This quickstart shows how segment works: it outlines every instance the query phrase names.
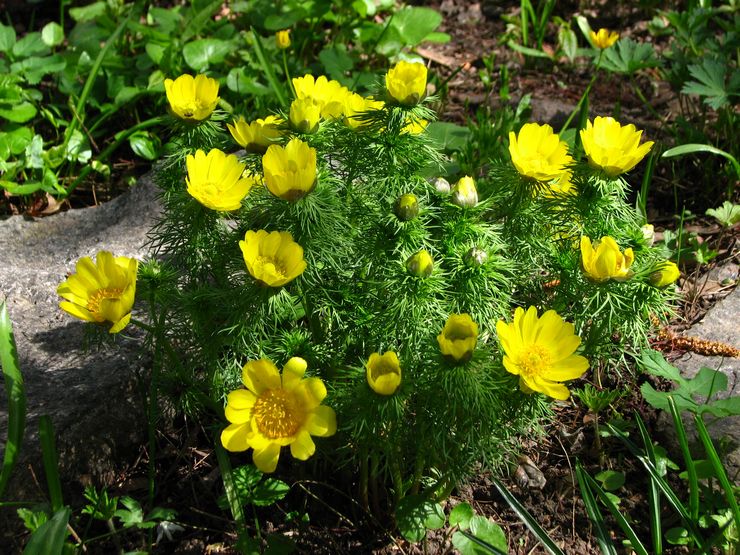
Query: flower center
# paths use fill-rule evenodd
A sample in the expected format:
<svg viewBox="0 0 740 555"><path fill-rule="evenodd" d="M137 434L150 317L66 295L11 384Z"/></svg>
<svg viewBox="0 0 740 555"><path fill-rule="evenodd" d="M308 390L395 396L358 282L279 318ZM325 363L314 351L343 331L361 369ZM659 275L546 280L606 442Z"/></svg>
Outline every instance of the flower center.
<svg viewBox="0 0 740 555"><path fill-rule="evenodd" d="M263 273L271 273L280 278L284 280L286 273L285 269L279 262L279 261L273 258L260 255L257 257L255 262L256 266L263 269Z"/></svg>
<svg viewBox="0 0 740 555"><path fill-rule="evenodd" d="M303 409L298 399L291 393L283 389L271 389L263 392L257 400L252 410L252 415L255 419L258 430L266 437L270 439L286 438L295 435L303 423L305 416Z"/></svg>
<svg viewBox="0 0 740 555"><path fill-rule="evenodd" d="M122 295L123 290L118 288L103 288L99 289L89 296L86 308L94 315L99 315L100 311L100 305L103 299L118 298Z"/></svg>
<svg viewBox="0 0 740 555"><path fill-rule="evenodd" d="M389 374L399 374L398 368L394 365L386 362L383 360L373 365L370 371L373 380L376 380L380 377Z"/></svg>
<svg viewBox="0 0 740 555"><path fill-rule="evenodd" d="M540 376L550 368L552 361L550 353L546 348L540 345L534 344L528 347L520 356L518 364L521 370L521 374L526 378L531 378Z"/></svg>

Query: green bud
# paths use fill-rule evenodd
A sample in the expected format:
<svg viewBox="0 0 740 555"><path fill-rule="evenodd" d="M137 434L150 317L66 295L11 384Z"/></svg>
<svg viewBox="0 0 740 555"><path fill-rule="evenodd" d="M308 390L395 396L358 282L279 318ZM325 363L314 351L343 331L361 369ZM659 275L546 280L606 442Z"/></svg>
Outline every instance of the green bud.
<svg viewBox="0 0 740 555"><path fill-rule="evenodd" d="M433 260L430 254L426 250L422 250L408 258L406 264L407 270L416 277L425 278L430 276L433 270Z"/></svg>
<svg viewBox="0 0 740 555"><path fill-rule="evenodd" d="M472 267L479 267L485 264L488 259L488 255L486 251L477 247L472 247L464 256L464 260L467 266Z"/></svg>
<svg viewBox="0 0 740 555"><path fill-rule="evenodd" d="M395 213L399 220L404 221L409 221L415 218L419 212L419 206L417 198L414 194L407 193L398 198L395 204Z"/></svg>

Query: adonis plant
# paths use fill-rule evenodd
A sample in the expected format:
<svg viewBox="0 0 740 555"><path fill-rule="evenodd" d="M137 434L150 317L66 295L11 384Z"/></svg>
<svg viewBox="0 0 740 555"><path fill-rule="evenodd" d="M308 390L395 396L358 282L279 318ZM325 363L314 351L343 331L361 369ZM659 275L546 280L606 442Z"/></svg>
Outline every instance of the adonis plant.
<svg viewBox="0 0 740 555"><path fill-rule="evenodd" d="M626 202L627 188L623 175L637 165L652 147L633 126L598 116L580 132L580 150L572 150L549 126L530 122L511 135L508 149L485 176L442 176L443 158L424 129L433 118L424 64L402 62L390 69L371 97L364 97L323 76L306 75L292 80L295 99L283 111L251 121L226 115L217 108L218 83L202 74L166 81L175 148L155 169L165 212L152 232L153 258L138 264L106 253L78 262L77 272L58 288L64 311L118 333L128 324L144 326L162 364L157 383L185 410L210 413L214 438L242 464L252 461L262 472L286 472L310 458L312 471L328 476L339 467L351 469L357 479L345 485L367 507L393 507L411 493L441 499L481 465L494 468L516 452L523 438L538 435L554 401L568 399L570 383L592 372L616 372L622 356L646 344L651 316L663 317L670 308L677 271L652 248L646 224ZM149 316L131 319L132 310Z"/></svg>

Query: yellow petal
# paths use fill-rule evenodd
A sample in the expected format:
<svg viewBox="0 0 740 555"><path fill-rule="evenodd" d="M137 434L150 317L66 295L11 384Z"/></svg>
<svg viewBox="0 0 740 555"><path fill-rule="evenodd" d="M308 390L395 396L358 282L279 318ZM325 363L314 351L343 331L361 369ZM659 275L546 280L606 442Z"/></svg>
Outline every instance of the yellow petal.
<svg viewBox="0 0 740 555"><path fill-rule="evenodd" d="M239 452L247 450L249 447L246 440L247 434L249 430L249 425L241 424L232 424L223 430L221 434L221 442L225 449L234 452Z"/></svg>
<svg viewBox="0 0 740 555"><path fill-rule="evenodd" d="M280 446L274 443L269 443L264 448L258 449L254 449L253 454L253 462L258 469L265 473L271 473L275 471L279 458L280 450Z"/></svg>
<svg viewBox="0 0 740 555"><path fill-rule="evenodd" d="M328 437L334 435L337 429L336 414L332 408L327 406L322 405L315 408L308 414L306 422L304 425L306 431L312 435L320 437Z"/></svg>
<svg viewBox="0 0 740 555"><path fill-rule="evenodd" d="M315 445L311 437L307 431L299 431L294 441L290 445L291 454L295 458L301 460L306 460L315 453Z"/></svg>

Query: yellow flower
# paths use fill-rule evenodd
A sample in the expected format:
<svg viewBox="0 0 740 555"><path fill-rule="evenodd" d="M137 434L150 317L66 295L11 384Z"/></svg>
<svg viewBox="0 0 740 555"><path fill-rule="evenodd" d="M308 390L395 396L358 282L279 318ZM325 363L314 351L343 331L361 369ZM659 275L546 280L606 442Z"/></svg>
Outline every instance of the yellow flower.
<svg viewBox="0 0 740 555"><path fill-rule="evenodd" d="M619 34L614 31L610 31L605 28L600 28L598 32L590 31L589 35L592 43L595 47L602 50L611 47L619 38Z"/></svg>
<svg viewBox="0 0 740 555"><path fill-rule="evenodd" d="M295 99L291 104L289 115L289 119L292 127L297 131L301 133L310 134L317 131L320 119L321 106L317 104L310 98Z"/></svg>
<svg viewBox="0 0 740 555"><path fill-rule="evenodd" d="M293 84L297 99L310 99L320 107L321 116L324 118L336 118L341 116L343 112L345 97L350 94L349 90L338 82L333 80L329 80L324 76L320 76L315 79L311 74L301 77L292 79Z"/></svg>
<svg viewBox="0 0 740 555"><path fill-rule="evenodd" d="M427 77L427 69L425 65L421 63L412 63L404 61L400 61L397 65L389 70L386 75L385 84L389 95L399 103L408 106L412 106L418 103L423 97L426 91Z"/></svg>
<svg viewBox="0 0 740 555"><path fill-rule="evenodd" d="M297 138L292 138L285 147L274 145L270 146L262 159L265 182L268 189L272 194L284 200L293 201L300 199L314 189L316 182L316 150Z"/></svg>
<svg viewBox="0 0 740 555"><path fill-rule="evenodd" d="M277 141L281 137L281 132L278 127L283 121L279 118L271 115L263 119L258 119L248 124L241 116L233 125L227 124L228 129L235 141L249 152L258 153L264 153L268 147Z"/></svg>
<svg viewBox="0 0 740 555"><path fill-rule="evenodd" d="M613 279L620 281L628 280L634 273L629 269L635 259L632 249L627 247L622 254L616 241L611 236L605 236L592 245L590 238L582 235L580 242L581 259L583 271L589 279L598 282L603 282Z"/></svg>
<svg viewBox="0 0 740 555"><path fill-rule="evenodd" d="M430 254L425 250L421 250L407 259L406 266L408 271L416 277L425 278L430 276L433 270L433 260Z"/></svg>
<svg viewBox="0 0 740 555"><path fill-rule="evenodd" d="M218 211L227 211L240 209L242 201L255 183L255 179L243 177L245 164L239 162L235 155L228 155L217 149L211 149L207 155L201 150L196 151L195 156L189 154L186 159L187 175L186 180L188 193L207 208Z"/></svg>
<svg viewBox="0 0 740 555"><path fill-rule="evenodd" d="M670 261L665 261L660 263L651 274L649 278L650 284L656 287L665 287L677 281L680 276L680 271L677 265Z"/></svg>
<svg viewBox="0 0 740 555"><path fill-rule="evenodd" d="M343 104L344 124L353 129L357 129L362 127L367 124L363 117L367 112L381 110L385 106L384 102L375 100L371 97L365 98L355 93L349 93L344 97Z"/></svg>
<svg viewBox="0 0 740 555"><path fill-rule="evenodd" d="M470 359L477 343L478 333L478 327L469 314L465 313L461 314L450 314L442 331L437 337L438 344L443 355L458 362L466 362Z"/></svg>
<svg viewBox="0 0 740 555"><path fill-rule="evenodd" d="M217 105L219 85L217 81L202 74L197 75L194 79L191 75L183 74L175 80L165 79L164 83L167 98L173 112L182 119L194 121L202 121L209 117Z"/></svg>
<svg viewBox="0 0 740 555"><path fill-rule="evenodd" d="M639 145L642 131L637 131L634 125L630 124L623 127L613 117L596 117L593 123L589 120L586 128L579 131L584 150L591 165L602 170L608 175L612 177L628 171L636 166L650 150L655 142L649 141Z"/></svg>
<svg viewBox="0 0 740 555"><path fill-rule="evenodd" d="M290 30L281 30L276 32L275 36L277 47L282 50L289 48L291 44L290 34Z"/></svg>
<svg viewBox="0 0 740 555"><path fill-rule="evenodd" d="M109 251L97 252L95 264L89 257L82 257L76 264L76 273L71 275L57 287L57 292L65 301L60 302L60 308L73 316L86 321L100 323L107 322L111 324L109 333L118 333L129 323L135 298L138 263L136 259L124 257L114 257Z"/></svg>
<svg viewBox="0 0 740 555"><path fill-rule="evenodd" d="M559 177L553 180L548 183L548 190L546 190L546 196L552 197L556 195L560 196L573 193L572 172L566 171Z"/></svg>
<svg viewBox="0 0 740 555"><path fill-rule="evenodd" d="M510 142L509 149L513 164L521 175L540 181L547 182L561 177L573 160L569 154L567 144L556 135L551 126L532 123L526 123L520 130L518 136L510 131L509 138Z"/></svg>
<svg viewBox="0 0 740 555"><path fill-rule="evenodd" d="M253 448L253 462L261 472L269 473L275 470L279 459L281 447L289 445L291 454L295 459L306 460L315 453L315 444L310 436L327 437L336 433L336 415L332 408L321 404L327 394L324 383L317 377L304 378L307 362L300 357L293 357L285 364L281 375L273 362L267 359L247 362L242 371L242 381L246 388L235 390L228 394L225 415L230 425L221 432L221 443L227 450L238 452Z"/></svg>
<svg viewBox="0 0 740 555"><path fill-rule="evenodd" d="M289 232L281 231L268 232L264 230L253 231L251 230L246 232L244 240L239 242L245 263L251 276L261 283L271 287L281 287L302 274L307 265L303 255L303 248L293 240L292 236Z"/></svg>
<svg viewBox="0 0 740 555"><path fill-rule="evenodd" d="M573 324L565 322L553 309L538 317L536 308L532 306L526 312L521 308L516 309L513 322L508 324L503 321L498 321L496 326L498 337L504 352L503 364L507 371L519 376L520 388L526 393L539 392L559 400L566 400L570 394L569 390L559 382L580 377L589 367L588 359L574 353L582 341L574 332Z"/></svg>
<svg viewBox="0 0 740 555"><path fill-rule="evenodd" d="M474 207L478 202L478 194L474 179L469 176L464 176L452 187L452 203L464 208Z"/></svg>
<svg viewBox="0 0 740 555"><path fill-rule="evenodd" d="M424 132L429 123L427 120L421 119L419 120L415 119L407 120L406 125L401 129L401 133L407 133L413 135L418 135Z"/></svg>
<svg viewBox="0 0 740 555"><path fill-rule="evenodd" d="M388 351L381 355L376 352L371 354L366 364L366 369L367 381L369 385L377 394L389 396L395 393L399 386L401 381L401 369L398 357L394 351Z"/></svg>

